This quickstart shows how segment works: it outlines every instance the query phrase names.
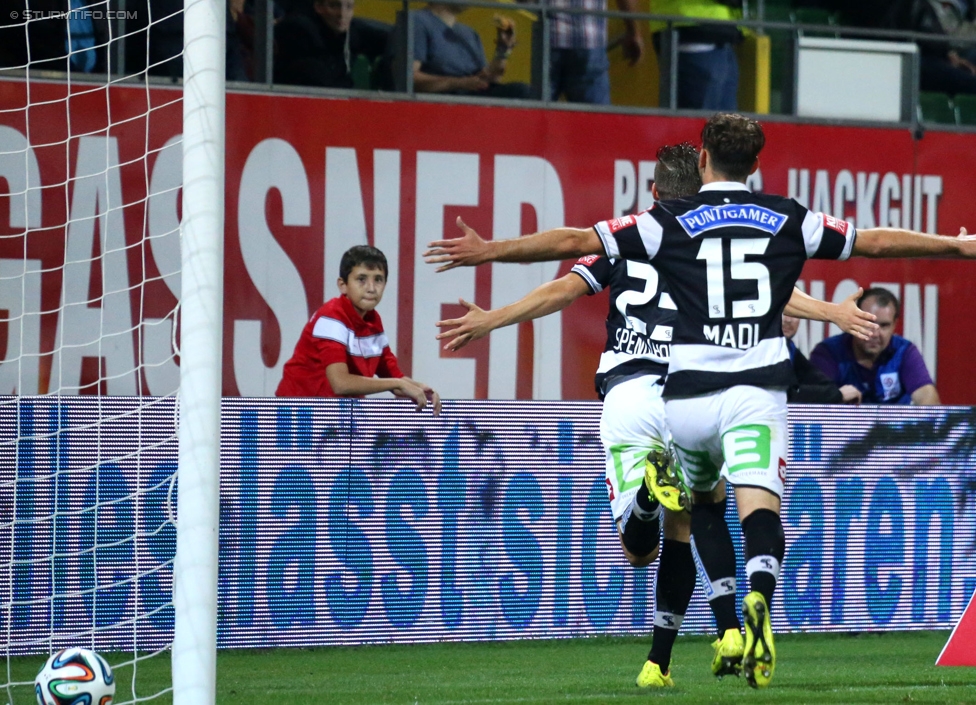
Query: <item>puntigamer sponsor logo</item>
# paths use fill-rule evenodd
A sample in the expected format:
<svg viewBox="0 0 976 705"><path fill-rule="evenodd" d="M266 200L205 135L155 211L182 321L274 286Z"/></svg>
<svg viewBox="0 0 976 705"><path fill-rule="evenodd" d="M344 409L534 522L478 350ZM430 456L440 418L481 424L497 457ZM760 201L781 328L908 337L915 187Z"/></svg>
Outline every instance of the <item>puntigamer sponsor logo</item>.
<svg viewBox="0 0 976 705"><path fill-rule="evenodd" d="M702 206L676 218L691 237L696 237L702 233L718 228L739 226L760 229L772 235L776 235L788 219L786 215L755 205L728 204L719 206Z"/></svg>

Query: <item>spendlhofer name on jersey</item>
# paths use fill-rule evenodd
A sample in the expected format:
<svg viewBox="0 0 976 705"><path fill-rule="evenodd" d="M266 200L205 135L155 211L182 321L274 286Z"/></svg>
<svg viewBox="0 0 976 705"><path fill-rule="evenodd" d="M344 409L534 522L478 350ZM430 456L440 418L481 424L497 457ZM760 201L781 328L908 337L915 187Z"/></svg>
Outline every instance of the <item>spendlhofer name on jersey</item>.
<svg viewBox="0 0 976 705"><path fill-rule="evenodd" d="M726 324L722 326L716 325L712 326L704 325L703 334L708 341L718 345L741 349L747 349L757 345L760 341L759 324L741 323L737 324Z"/></svg>
<svg viewBox="0 0 976 705"><path fill-rule="evenodd" d="M636 356L643 356L648 354L665 360L670 359L670 343L657 343L650 340L644 335L633 329L617 328L615 335L616 339L613 351Z"/></svg>

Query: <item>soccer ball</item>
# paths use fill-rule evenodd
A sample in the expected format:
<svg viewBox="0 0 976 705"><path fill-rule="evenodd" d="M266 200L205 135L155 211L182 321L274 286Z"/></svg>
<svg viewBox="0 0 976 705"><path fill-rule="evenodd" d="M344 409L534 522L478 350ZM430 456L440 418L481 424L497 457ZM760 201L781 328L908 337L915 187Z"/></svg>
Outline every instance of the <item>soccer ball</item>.
<svg viewBox="0 0 976 705"><path fill-rule="evenodd" d="M53 654L48 660L35 679L35 692L38 705L111 705L115 692L115 682L111 667L101 656L91 650L80 648L69 648Z"/></svg>

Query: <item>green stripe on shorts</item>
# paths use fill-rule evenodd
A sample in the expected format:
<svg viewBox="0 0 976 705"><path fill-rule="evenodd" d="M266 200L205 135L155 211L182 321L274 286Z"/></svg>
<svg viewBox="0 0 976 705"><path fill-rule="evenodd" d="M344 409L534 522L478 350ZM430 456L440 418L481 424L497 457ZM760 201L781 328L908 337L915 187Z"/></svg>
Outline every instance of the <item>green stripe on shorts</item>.
<svg viewBox="0 0 976 705"><path fill-rule="evenodd" d="M663 446L648 445L618 444L610 447L609 451L613 459L617 485L617 491L621 493L640 486L643 480L646 458L649 452L655 450L663 450ZM633 474L627 471L640 467L640 474L628 483L625 476Z"/></svg>
<svg viewBox="0 0 976 705"><path fill-rule="evenodd" d="M686 484L692 487L712 486L720 480L720 468L711 461L710 454L706 451L695 451L683 448L676 443L672 444L680 451L679 460L679 468Z"/></svg>
<svg viewBox="0 0 976 705"><path fill-rule="evenodd" d="M730 429L722 436L723 450L729 473L752 469L766 469L770 467L771 444L771 431L769 426L760 424L747 424Z"/></svg>

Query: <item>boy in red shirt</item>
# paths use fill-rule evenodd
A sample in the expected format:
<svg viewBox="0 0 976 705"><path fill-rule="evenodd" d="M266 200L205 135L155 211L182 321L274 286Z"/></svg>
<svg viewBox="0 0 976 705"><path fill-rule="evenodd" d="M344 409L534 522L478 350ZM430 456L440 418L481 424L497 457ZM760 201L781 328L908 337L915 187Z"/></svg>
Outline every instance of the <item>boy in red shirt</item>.
<svg viewBox="0 0 976 705"><path fill-rule="evenodd" d="M341 259L338 286L342 295L328 301L318 309L304 328L291 358L284 366L283 378L275 392L278 397L356 397L388 391L397 396L410 397L421 411L430 399L435 415L440 413L440 396L428 386L404 376L391 349L379 314L374 309L380 302L385 288L388 270L386 258L380 250L367 246L355 246L347 251Z"/></svg>

